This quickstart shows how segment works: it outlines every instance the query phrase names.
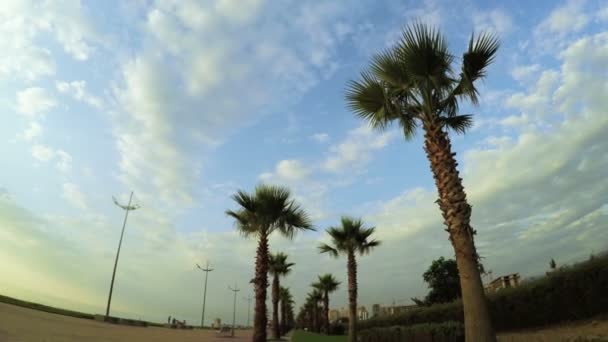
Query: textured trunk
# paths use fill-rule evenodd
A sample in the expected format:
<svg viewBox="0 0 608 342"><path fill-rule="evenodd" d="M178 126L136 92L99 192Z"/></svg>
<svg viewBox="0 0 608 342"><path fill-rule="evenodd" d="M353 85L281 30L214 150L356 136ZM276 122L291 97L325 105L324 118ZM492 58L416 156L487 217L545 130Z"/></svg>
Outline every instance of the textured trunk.
<svg viewBox="0 0 608 342"><path fill-rule="evenodd" d="M457 169L457 165L448 135L441 128L438 124L424 124L425 134L425 151L430 162L431 168L439 195L437 202L440 208L454 249L460 277L465 324L465 337L467 342L495 342L496 338L491 322L478 265L478 257L474 243L474 237L475 232L470 225L471 207L468 203L462 182Z"/></svg>
<svg viewBox="0 0 608 342"><path fill-rule="evenodd" d="M279 287L280 289L279 277L278 275L274 275L272 286L272 302L273 308L272 325L273 339L277 339L280 338L279 321L278 305L279 303Z"/></svg>
<svg viewBox="0 0 608 342"><path fill-rule="evenodd" d="M280 310L281 308L280 327L281 335L287 334L286 333L287 318L286 316L287 308L287 304L284 302L286 301L281 301Z"/></svg>
<svg viewBox="0 0 608 342"><path fill-rule="evenodd" d="M312 330L315 332L319 331L318 330L318 309L316 304L314 304L313 307L312 311L313 319L313 326Z"/></svg>
<svg viewBox="0 0 608 342"><path fill-rule="evenodd" d="M268 280L267 278L268 266L268 237L263 233L260 238L256 256L255 285L255 300L254 327L253 342L266 342L267 336L267 319L266 300Z"/></svg>
<svg viewBox="0 0 608 342"><path fill-rule="evenodd" d="M347 266L348 274L348 284L349 306L349 323L348 342L357 342L357 328L356 330L357 321L357 266L354 253L353 251L349 251L348 256L348 262Z"/></svg>
<svg viewBox="0 0 608 342"><path fill-rule="evenodd" d="M329 336L329 304L328 291L325 291L324 296L324 310L323 317L325 334L328 334Z"/></svg>

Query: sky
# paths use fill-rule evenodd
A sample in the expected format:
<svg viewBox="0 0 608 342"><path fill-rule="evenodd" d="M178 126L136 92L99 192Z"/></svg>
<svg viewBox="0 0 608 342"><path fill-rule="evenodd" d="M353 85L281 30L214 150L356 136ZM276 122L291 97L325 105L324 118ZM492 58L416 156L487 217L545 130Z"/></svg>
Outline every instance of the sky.
<svg viewBox="0 0 608 342"><path fill-rule="evenodd" d="M564 265L606 249L608 208L608 115L608 1L449 1L297 0L31 1L4 0L0 10L0 258L0 294L86 312L104 313L124 211L114 205L111 196L126 204L131 190L140 209L130 212L117 271L112 306L112 314L163 322L169 315L195 323L200 322L203 274L194 264L211 263L207 294L206 323L216 317L231 320L233 295L228 286L239 286L237 323L246 323L256 242L239 235L224 210L237 208L230 197L238 189L249 191L262 182L289 186L298 202L309 212L318 231L301 234L291 241L275 235L270 240L271 251L287 253L296 266L282 282L293 290L298 307L318 274L333 273L343 284L331 298L331 307L346 306L346 261L319 254L315 246L328 240L324 230L345 215L360 217L377 228L376 237L384 243L369 255L359 258L359 304L406 304L428 292L421 275L434 258L454 256L435 200L437 195L419 134L407 142L396 128L377 133L347 110L344 98L346 85L365 69L373 55L397 41L404 26L417 19L443 30L455 55L460 57L472 32L495 32L502 41L498 56L480 85L480 106L462 105L461 111L474 114L475 125L465 136L451 136L472 210L472 225L478 232L476 242L484 264L495 276L519 272L524 278L544 273L551 258Z"/></svg>

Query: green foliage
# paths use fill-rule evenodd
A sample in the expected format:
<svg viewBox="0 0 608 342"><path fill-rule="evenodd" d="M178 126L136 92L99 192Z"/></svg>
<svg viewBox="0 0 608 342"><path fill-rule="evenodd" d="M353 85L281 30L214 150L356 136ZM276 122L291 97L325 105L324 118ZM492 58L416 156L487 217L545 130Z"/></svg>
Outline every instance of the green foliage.
<svg viewBox="0 0 608 342"><path fill-rule="evenodd" d="M360 342L381 342L418 341L441 342L464 342L464 327L462 323L458 322L446 322L442 323L431 323L406 326L380 327L364 330L360 332Z"/></svg>
<svg viewBox="0 0 608 342"><path fill-rule="evenodd" d="M291 342L347 342L346 336L330 336L313 333L300 330L296 330L291 337Z"/></svg>
<svg viewBox="0 0 608 342"><path fill-rule="evenodd" d="M446 260L443 256L438 259L433 261L429 268L423 274L423 278L430 288L430 292L428 293L423 301L415 300L413 298L417 305L430 305L438 303L448 303L453 301L461 296L461 292L458 268L455 260L451 259Z"/></svg>
<svg viewBox="0 0 608 342"><path fill-rule="evenodd" d="M295 265L295 263L291 263L287 262L288 257L285 253L280 252L269 255L269 268L268 270L271 275L282 276L288 275L291 271L291 267Z"/></svg>
<svg viewBox="0 0 608 342"><path fill-rule="evenodd" d="M349 322L344 323L336 322L335 323L331 323L329 327L329 335L344 335L347 333L348 323Z"/></svg>
<svg viewBox="0 0 608 342"><path fill-rule="evenodd" d="M409 139L413 137L417 127L430 124L437 125L446 130L463 133L473 125L472 116L467 114L458 114L459 104L462 100L468 100L476 105L478 101L478 91L474 83L485 77L487 68L494 60L499 46L498 40L495 36L486 34L471 36L468 48L463 55L459 73L452 68L455 57L448 49L447 40L437 29L418 22L406 27L400 40L392 47L375 55L368 70L361 73L359 80L350 82L346 92L346 99L349 107L355 115L368 122L376 129L384 129L394 122L399 124L405 137Z"/></svg>
<svg viewBox="0 0 608 342"><path fill-rule="evenodd" d="M332 237L333 246L322 243L318 248L319 248L320 253L329 253L331 256L336 257L340 254L347 254L351 252L356 252L362 255L368 254L373 248L380 245L380 241L369 238L375 232L375 227L366 228L362 220L344 216L341 219L341 225L338 227L331 227L327 229L327 233Z"/></svg>
<svg viewBox="0 0 608 342"><path fill-rule="evenodd" d="M226 214L235 219L236 228L244 237L263 235L267 236L277 229L284 236L292 238L298 230L314 230L309 216L304 209L291 198L291 193L287 187L268 185L263 184L256 187L254 193L250 194L238 189L236 194L231 197L239 206L238 210L227 210Z"/></svg>
<svg viewBox="0 0 608 342"><path fill-rule="evenodd" d="M488 297L490 311L496 330L508 330L534 327L574 320L578 320L590 318L600 314L608 313L608 257L608 253L593 259L571 266L563 267L547 276L525 283L516 288L504 289ZM363 321L359 325L361 330L377 327L405 326L424 323L454 321L463 322L463 315L462 304L460 300L446 304L438 304L428 307L422 307L397 315L386 317L378 317Z"/></svg>

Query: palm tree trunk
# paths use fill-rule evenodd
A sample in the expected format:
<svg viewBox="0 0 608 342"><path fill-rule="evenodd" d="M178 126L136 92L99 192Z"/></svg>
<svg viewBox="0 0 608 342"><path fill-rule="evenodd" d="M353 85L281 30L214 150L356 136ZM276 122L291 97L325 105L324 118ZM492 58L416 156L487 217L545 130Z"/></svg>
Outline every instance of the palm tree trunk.
<svg viewBox="0 0 608 342"><path fill-rule="evenodd" d="M257 250L256 257L255 284L255 300L254 325L253 342L266 342L267 336L267 326L266 303L268 279L267 280L268 264L268 256L269 252L268 245L268 238L266 234L261 234Z"/></svg>
<svg viewBox="0 0 608 342"><path fill-rule="evenodd" d="M439 195L437 202L440 208L454 249L460 277L465 324L465 338L467 342L496 342L496 336L492 326L479 270L478 257L475 246L473 236L475 232L470 225L471 207L468 203L459 173L449 137L438 124L424 125L425 133L425 151L430 162L431 168Z"/></svg>
<svg viewBox="0 0 608 342"><path fill-rule="evenodd" d="M312 331L317 332L318 328L318 309L316 304L313 304L312 315L313 317L312 322L313 328L312 326Z"/></svg>
<svg viewBox="0 0 608 342"><path fill-rule="evenodd" d="M324 313L323 317L325 334L329 335L329 302L328 291L325 291L324 296Z"/></svg>
<svg viewBox="0 0 608 342"><path fill-rule="evenodd" d="M286 329L287 319L286 315L287 311L287 305L285 301L283 301L285 300L281 301L281 310L280 327L281 335L283 335L287 333Z"/></svg>
<svg viewBox="0 0 608 342"><path fill-rule="evenodd" d="M349 306L349 325L348 342L357 342L357 331L356 327L357 323L357 268L355 256L353 251L349 251L348 256L347 266L348 274L348 284Z"/></svg>
<svg viewBox="0 0 608 342"><path fill-rule="evenodd" d="M278 275L275 275L273 279L272 290L272 302L273 308L272 325L273 339L277 339L280 338L279 321L278 305L279 299L279 290L280 284Z"/></svg>

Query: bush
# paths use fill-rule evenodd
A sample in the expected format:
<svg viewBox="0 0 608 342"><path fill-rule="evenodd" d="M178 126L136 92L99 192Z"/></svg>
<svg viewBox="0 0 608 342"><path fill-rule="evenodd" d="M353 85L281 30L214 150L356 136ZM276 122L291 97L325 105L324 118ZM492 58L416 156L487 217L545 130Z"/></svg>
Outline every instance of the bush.
<svg viewBox="0 0 608 342"><path fill-rule="evenodd" d="M330 324L329 329L329 335L345 335L347 330L347 325L337 322L335 323Z"/></svg>
<svg viewBox="0 0 608 342"><path fill-rule="evenodd" d="M403 327L404 326L384 327L379 327L362 330L359 334L359 342L398 342L402 341L425 342L460 342L464 341L464 328L461 322L446 322L444 323L436 323L420 324Z"/></svg>
<svg viewBox="0 0 608 342"><path fill-rule="evenodd" d="M552 272L546 276L523 284L519 287L500 290L499 292L488 296L488 302L493 324L497 331L526 328L559 323L565 321L586 319L604 313L608 313L608 288L608 254L587 261ZM418 308L401 314L387 317L378 317L363 321L359 325L361 330L377 327L406 326L424 323L436 323L450 321L463 322L464 318L461 301Z"/></svg>

